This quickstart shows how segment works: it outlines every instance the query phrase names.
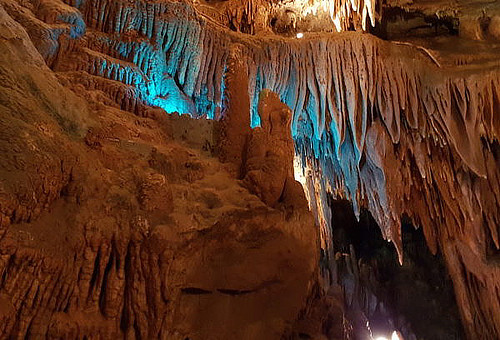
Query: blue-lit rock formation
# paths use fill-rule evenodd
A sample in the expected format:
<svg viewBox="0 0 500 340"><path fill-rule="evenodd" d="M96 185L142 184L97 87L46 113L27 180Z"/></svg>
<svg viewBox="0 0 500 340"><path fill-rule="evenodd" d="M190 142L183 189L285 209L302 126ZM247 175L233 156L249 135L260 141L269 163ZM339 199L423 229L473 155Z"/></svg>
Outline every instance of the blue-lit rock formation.
<svg viewBox="0 0 500 340"><path fill-rule="evenodd" d="M77 72L56 75L46 64L21 24L12 18L0 5L0 339L121 339L275 339L288 334L298 334L292 327L307 306L317 280L318 234L302 190L294 199L295 207L271 207L249 191L213 154L218 121L175 115L167 116L162 109L143 106L143 116L120 110L113 101L121 93L116 81L104 82L106 93L98 89L99 83L90 74L78 84L73 84L70 77L83 75ZM288 152L288 175L292 173L293 146L290 131L285 128ZM286 138L275 132L275 139ZM335 332L341 334L341 322Z"/></svg>
<svg viewBox="0 0 500 340"><path fill-rule="evenodd" d="M328 254L331 238L326 192L352 201L356 214L363 206L370 210L386 238L394 243L402 261L400 219L405 214L423 230L430 250L443 253L453 280L464 324L469 338L500 338L500 267L495 263L499 246L500 204L500 151L498 141L500 134L500 64L496 61L480 66L442 66L428 50L409 45L386 42L367 34L348 32L334 35L308 34L303 40L273 36L249 36L229 31L184 2L128 1L69 1L65 4L55 0L26 6L12 1L2 3L8 13L22 24L48 64L68 86L77 88L77 84L106 93L120 108L139 113L147 106L157 106L166 111L219 120L227 114L225 75L231 72L230 53L238 45L241 68L248 94L248 108L243 107L253 128L262 123L258 111L259 96L264 89L276 92L292 113L291 127L298 162L304 171L306 192L321 228L322 246Z"/></svg>

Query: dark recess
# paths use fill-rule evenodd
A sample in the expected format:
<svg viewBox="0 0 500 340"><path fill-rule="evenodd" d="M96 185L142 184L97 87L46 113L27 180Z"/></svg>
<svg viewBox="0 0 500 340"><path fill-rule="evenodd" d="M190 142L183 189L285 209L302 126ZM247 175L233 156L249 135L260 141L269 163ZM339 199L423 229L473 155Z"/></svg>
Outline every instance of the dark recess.
<svg viewBox="0 0 500 340"><path fill-rule="evenodd" d="M426 15L417 11L413 11L409 12L398 7L391 7L386 9L385 7L380 24L373 27L369 26L369 32L383 39L394 40L409 38L426 38L438 36L454 36L458 34L459 19L448 16Z"/></svg>
<svg viewBox="0 0 500 340"><path fill-rule="evenodd" d="M360 274L360 281L356 282L358 298L368 291L373 292L379 303L383 302L385 309L369 316L366 310L361 311L368 317L373 333L393 331L387 328L396 327L407 339L413 333L418 339L439 340L463 339L464 335L454 294L453 286L440 253L435 256L430 253L421 229L415 229L407 218L403 218L402 229L404 253L404 264L400 267L394 246L383 239L380 229L369 212L364 209L361 213L359 223L356 219L350 202L342 200L329 200L332 211L332 220L334 251L341 254L349 254L349 247L353 244L358 264L368 265L372 274L369 281ZM345 256L339 256L337 262L341 284L346 285L342 278L346 276Z"/></svg>

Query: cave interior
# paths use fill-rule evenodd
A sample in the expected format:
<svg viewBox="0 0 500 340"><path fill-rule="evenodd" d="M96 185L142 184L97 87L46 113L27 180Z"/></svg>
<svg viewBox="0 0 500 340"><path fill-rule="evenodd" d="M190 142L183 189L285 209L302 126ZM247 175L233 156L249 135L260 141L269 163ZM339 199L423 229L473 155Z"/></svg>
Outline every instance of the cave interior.
<svg viewBox="0 0 500 340"><path fill-rule="evenodd" d="M0 0L0 339L156 339L189 340L314 339L405 340L500 339L500 0Z"/></svg>

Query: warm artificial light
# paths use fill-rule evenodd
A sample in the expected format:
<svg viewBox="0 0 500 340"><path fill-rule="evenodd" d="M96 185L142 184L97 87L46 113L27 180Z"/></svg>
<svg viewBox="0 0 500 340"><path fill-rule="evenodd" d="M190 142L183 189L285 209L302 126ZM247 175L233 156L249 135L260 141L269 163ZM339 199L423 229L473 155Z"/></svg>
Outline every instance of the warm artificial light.
<svg viewBox="0 0 500 340"><path fill-rule="evenodd" d="M301 33L297 33L296 37L300 39L301 38L303 38L303 33L299 32Z"/></svg>
<svg viewBox="0 0 500 340"><path fill-rule="evenodd" d="M375 0L362 0L357 1L353 0L293 0L291 7L304 16L310 15L316 15L320 12L327 13L330 17L334 24L335 29L339 32L346 29L346 26L353 14L356 13L361 16L361 21L363 30L367 29L367 23L369 23L373 26L375 26Z"/></svg>
<svg viewBox="0 0 500 340"><path fill-rule="evenodd" d="M395 331L393 331L391 335L391 340L401 340L397 332ZM389 340L389 339L383 336L378 336L380 337L376 337L375 340Z"/></svg>

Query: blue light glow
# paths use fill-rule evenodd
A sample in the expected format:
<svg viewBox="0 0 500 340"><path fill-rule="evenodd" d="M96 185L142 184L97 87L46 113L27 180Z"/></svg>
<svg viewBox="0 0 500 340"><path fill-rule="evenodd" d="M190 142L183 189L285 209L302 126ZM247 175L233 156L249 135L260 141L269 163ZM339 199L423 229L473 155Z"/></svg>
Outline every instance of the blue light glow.
<svg viewBox="0 0 500 340"><path fill-rule="evenodd" d="M355 211L359 211L356 197L362 185L359 175L361 171L371 171L379 189L377 200L386 205L386 197L383 173L371 159L366 161L364 170L359 168L363 141L362 133L356 134L352 112L356 109L350 101L355 100L346 95L355 82L345 82L343 71L346 66L339 61L338 52L311 45L282 46L281 50L244 43L227 34L209 30L194 14L190 18L187 4L174 2L116 2L116 16L105 18L106 9L101 7L92 10L93 29L107 33L97 37L98 42L107 48L105 54L92 54L91 73L135 87L137 98L148 104L160 107L169 113L189 114L194 117L219 118L224 97L228 50L233 43L241 44L249 63L250 122L252 128L260 126L262 121L258 111L259 94L266 88L277 93L281 99L293 112L291 131L299 154L314 159L327 178L333 183L344 186L345 196L353 202ZM59 19L70 25L70 37L75 39L81 38L87 29L78 11L69 14L60 15ZM324 74L323 62L337 65L328 75ZM321 50L321 60L316 60L311 50ZM326 76L336 80L336 85L327 86ZM74 6L80 8L85 0L74 0ZM51 32L56 37L63 32ZM182 13L181 17L170 13ZM107 6L107 1L98 6Z"/></svg>
<svg viewBox="0 0 500 340"><path fill-rule="evenodd" d="M84 21L80 13L76 12L72 12L70 13L65 13L61 14L58 16L58 20L60 20L69 24L70 24L70 32L69 34L72 39L76 39L80 38L84 35L86 30L86 26Z"/></svg>

